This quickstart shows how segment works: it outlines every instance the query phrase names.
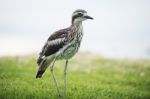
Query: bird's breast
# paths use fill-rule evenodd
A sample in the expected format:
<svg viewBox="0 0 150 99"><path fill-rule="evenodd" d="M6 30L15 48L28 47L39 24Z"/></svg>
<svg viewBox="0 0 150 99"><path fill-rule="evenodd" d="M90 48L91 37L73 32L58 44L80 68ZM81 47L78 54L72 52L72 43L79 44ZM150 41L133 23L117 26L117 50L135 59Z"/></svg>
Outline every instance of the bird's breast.
<svg viewBox="0 0 150 99"><path fill-rule="evenodd" d="M72 41L68 42L68 44L66 44L59 52L59 56L58 54L57 59L69 59L73 57L78 51L80 47L80 44L82 40L83 34L83 29L81 24L81 27L79 27L75 28L75 30L71 32L73 33L74 31L74 36L73 34L74 38L73 37Z"/></svg>
<svg viewBox="0 0 150 99"><path fill-rule="evenodd" d="M68 46L60 51L62 52L58 55L57 59L70 59L71 58L77 53L80 46L80 43L76 41L74 41L69 44L65 46Z"/></svg>

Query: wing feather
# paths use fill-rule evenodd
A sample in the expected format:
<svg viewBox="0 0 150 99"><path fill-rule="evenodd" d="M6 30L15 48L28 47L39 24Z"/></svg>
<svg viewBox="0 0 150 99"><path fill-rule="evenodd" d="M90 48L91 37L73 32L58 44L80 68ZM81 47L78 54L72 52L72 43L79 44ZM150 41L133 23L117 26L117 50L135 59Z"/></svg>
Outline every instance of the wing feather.
<svg viewBox="0 0 150 99"><path fill-rule="evenodd" d="M61 49L65 44L66 46L68 39L67 41L69 31L66 27L66 29L64 29L57 31L50 36L47 41L43 47L41 53L40 51L40 55L37 61L37 62L39 65L42 61L44 56L45 57L49 56L55 53Z"/></svg>

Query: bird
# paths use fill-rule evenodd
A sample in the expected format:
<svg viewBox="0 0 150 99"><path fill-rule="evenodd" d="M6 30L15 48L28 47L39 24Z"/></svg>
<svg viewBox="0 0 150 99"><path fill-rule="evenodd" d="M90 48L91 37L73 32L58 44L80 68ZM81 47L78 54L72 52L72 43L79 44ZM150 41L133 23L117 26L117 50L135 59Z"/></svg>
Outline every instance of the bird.
<svg viewBox="0 0 150 99"><path fill-rule="evenodd" d="M60 60L65 60L64 73L64 95L66 95L66 83L67 77L66 79L67 73L67 68L69 60L70 59L77 53L80 47L83 35L83 31L82 22L88 19L93 19L92 17L87 15L87 11L86 11L82 9L77 9L72 13L72 17L71 24L70 26L64 29L61 29L57 31L50 35L50 36L43 47L41 53L40 51L39 56L37 60L37 63L39 67L37 71L36 78L41 78L47 68L50 66L50 70L54 84L57 90L59 96L61 97L61 94L59 89L58 84L53 72L53 68L55 63L55 61Z"/></svg>

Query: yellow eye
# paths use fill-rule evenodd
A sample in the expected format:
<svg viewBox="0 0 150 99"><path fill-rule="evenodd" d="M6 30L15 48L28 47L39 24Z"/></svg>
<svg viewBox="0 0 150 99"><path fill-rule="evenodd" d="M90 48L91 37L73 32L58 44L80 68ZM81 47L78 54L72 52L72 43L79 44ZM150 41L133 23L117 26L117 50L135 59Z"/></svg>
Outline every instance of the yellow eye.
<svg viewBox="0 0 150 99"><path fill-rule="evenodd" d="M82 13L78 13L79 16L83 16L83 14Z"/></svg>

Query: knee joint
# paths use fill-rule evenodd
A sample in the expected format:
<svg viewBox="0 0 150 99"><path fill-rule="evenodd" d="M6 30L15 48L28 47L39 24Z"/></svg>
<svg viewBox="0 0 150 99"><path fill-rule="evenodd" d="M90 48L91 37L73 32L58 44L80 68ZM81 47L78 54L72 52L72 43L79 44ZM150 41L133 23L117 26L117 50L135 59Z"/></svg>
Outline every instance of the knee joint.
<svg viewBox="0 0 150 99"><path fill-rule="evenodd" d="M50 66L50 71L53 72L53 68L51 67Z"/></svg>
<svg viewBox="0 0 150 99"><path fill-rule="evenodd" d="M65 75L68 73L65 71L64 74Z"/></svg>

